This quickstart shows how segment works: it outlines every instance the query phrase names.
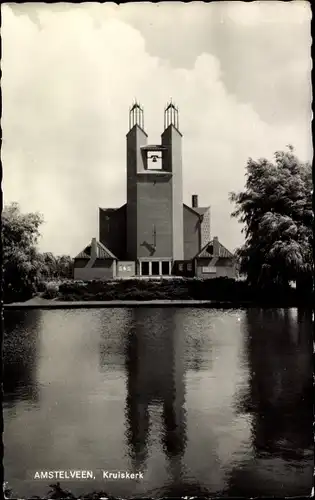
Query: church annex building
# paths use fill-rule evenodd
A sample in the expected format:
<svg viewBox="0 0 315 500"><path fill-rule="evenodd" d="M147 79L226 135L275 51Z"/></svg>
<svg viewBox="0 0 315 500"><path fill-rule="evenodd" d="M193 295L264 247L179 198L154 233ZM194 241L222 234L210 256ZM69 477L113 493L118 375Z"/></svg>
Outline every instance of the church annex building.
<svg viewBox="0 0 315 500"><path fill-rule="evenodd" d="M126 138L127 148L126 176L127 186L127 203L118 208L99 208L99 239L94 238L74 259L74 279L83 280L139 277L196 276L206 278L226 276L232 278L236 276L236 263L233 254L220 243L217 237L210 238L210 207L198 207L198 195L192 195L192 203L190 207L183 202L182 135L179 130L178 110L173 103L168 104L164 112L164 128L159 145L149 145L147 135L144 129L143 108L136 102L129 111L129 131Z"/></svg>

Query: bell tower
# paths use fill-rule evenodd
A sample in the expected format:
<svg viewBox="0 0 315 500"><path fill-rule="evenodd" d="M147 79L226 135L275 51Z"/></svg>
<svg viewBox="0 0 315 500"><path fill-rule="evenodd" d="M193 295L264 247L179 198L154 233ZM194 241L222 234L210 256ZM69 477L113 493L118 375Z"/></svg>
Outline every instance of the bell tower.
<svg viewBox="0 0 315 500"><path fill-rule="evenodd" d="M138 274L153 275L170 274L173 260L183 260L183 220L182 179L181 134L178 129L178 110L173 103L169 103L164 112L164 130L162 137L161 144L148 145L147 141L148 137L144 129L144 121L143 110L140 104L135 102L129 111L129 131L127 135L127 258L138 262Z"/></svg>
<svg viewBox="0 0 315 500"><path fill-rule="evenodd" d="M129 110L129 130L127 134L127 212L126 217L127 249L127 258L131 260L137 260L137 243L138 221L139 212L138 201L138 192L137 188L138 182L138 173L144 171L143 156L141 151L141 147L147 144L147 135L144 129L144 117L143 108L136 100Z"/></svg>
<svg viewBox="0 0 315 500"><path fill-rule="evenodd" d="M183 187L182 164L182 135L179 129L179 116L178 109L171 100L167 105L164 111L164 131L161 137L161 143L167 149L167 154L165 155L163 168L172 173L172 224L173 230L172 234L173 238L173 260L184 260L184 252L183 235L184 231L183 214Z"/></svg>

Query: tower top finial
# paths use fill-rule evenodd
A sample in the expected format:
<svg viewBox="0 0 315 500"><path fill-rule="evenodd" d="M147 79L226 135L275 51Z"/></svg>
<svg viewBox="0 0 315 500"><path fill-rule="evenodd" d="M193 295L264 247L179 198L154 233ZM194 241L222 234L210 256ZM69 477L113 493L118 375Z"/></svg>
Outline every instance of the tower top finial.
<svg viewBox="0 0 315 500"><path fill-rule="evenodd" d="M172 124L175 128L179 129L179 122L178 109L175 105L175 102L174 104L171 97L169 103L167 103L164 113L164 129L168 128Z"/></svg>
<svg viewBox="0 0 315 500"><path fill-rule="evenodd" d="M130 130L136 125L137 125L144 130L144 122L143 109L139 102L138 102L136 98L134 98L134 102L129 111L129 130Z"/></svg>

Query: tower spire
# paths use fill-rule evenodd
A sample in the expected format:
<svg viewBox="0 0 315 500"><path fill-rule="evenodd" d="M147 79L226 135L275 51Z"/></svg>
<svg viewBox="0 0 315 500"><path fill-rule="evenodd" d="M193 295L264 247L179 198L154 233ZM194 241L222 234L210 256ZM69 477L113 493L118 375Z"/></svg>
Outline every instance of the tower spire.
<svg viewBox="0 0 315 500"><path fill-rule="evenodd" d="M143 131L144 129L144 120L143 109L139 102L138 104L136 97L133 104L129 109L129 130L130 130L136 125L138 125Z"/></svg>
<svg viewBox="0 0 315 500"><path fill-rule="evenodd" d="M171 124L172 125L177 129L179 129L179 120L178 109L175 105L175 102L174 104L171 97L170 100L167 104L164 111L164 129L168 128Z"/></svg>

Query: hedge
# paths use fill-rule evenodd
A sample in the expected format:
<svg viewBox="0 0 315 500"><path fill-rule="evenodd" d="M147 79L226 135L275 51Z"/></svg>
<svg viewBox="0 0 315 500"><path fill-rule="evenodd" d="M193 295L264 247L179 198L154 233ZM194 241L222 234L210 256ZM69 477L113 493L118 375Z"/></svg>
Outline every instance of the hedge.
<svg viewBox="0 0 315 500"><path fill-rule="evenodd" d="M50 299L55 298L66 301L85 301L94 300L98 301L119 300L208 300L223 301L235 303L246 302L277 305L296 305L312 303L314 297L309 295L305 296L298 295L296 290L292 288L284 289L273 287L264 290L251 288L246 282L228 278L203 279L195 278L186 278L182 279L155 279L145 280L141 279L115 280L106 281L98 280L89 281L69 280L57 283L48 283L43 296Z"/></svg>

